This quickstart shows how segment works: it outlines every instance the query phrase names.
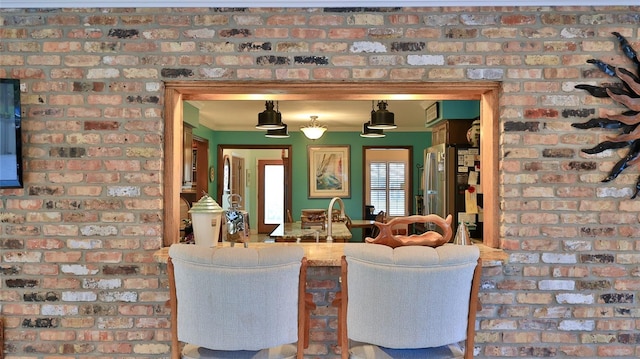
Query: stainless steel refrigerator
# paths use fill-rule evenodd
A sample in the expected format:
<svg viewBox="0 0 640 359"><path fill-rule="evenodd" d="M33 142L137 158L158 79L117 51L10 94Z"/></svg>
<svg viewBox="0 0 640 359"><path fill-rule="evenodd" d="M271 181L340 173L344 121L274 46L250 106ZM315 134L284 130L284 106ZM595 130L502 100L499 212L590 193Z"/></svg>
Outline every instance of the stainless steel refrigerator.
<svg viewBox="0 0 640 359"><path fill-rule="evenodd" d="M479 148L441 144L426 149L424 155L424 172L422 181L424 205L423 210L425 214L437 214L445 219L450 213L453 217L452 226L455 232L459 221L464 221L469 229L471 237L479 239L482 237L482 201L481 186L479 182L480 164ZM439 230L433 224L428 230Z"/></svg>

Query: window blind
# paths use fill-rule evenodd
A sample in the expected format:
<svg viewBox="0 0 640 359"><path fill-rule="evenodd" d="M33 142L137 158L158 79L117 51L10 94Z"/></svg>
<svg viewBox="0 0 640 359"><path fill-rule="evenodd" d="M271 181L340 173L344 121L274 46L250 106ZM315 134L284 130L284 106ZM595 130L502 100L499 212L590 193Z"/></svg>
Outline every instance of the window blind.
<svg viewBox="0 0 640 359"><path fill-rule="evenodd" d="M369 185L370 201L374 207L376 212L384 211L389 216L406 216L406 199L407 195L406 180L406 163L402 162L395 162L373 161L370 164L370 181Z"/></svg>

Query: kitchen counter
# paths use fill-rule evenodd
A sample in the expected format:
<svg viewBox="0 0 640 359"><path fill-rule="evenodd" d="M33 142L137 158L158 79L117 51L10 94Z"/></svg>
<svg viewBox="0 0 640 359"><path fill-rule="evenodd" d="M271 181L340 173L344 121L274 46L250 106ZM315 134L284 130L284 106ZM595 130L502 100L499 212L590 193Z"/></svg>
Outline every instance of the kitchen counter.
<svg viewBox="0 0 640 359"><path fill-rule="evenodd" d="M372 228L374 225L375 221L373 220L361 220L355 219L351 221L351 228Z"/></svg>
<svg viewBox="0 0 640 359"><path fill-rule="evenodd" d="M288 246L295 245L302 246L308 261L309 266L316 267L339 267L343 253L345 243L301 243L281 242L277 243L261 242L250 242L247 246L255 248L261 248L267 246ZM491 248L481 244L473 244L479 247L482 261L483 267L490 267L501 266L507 262L508 256L503 250ZM154 259L160 263L166 263L168 258L168 247L164 247L154 253ZM229 242L221 242L217 246L230 246ZM362 243L362 245L374 245L370 244Z"/></svg>
<svg viewBox="0 0 640 359"><path fill-rule="evenodd" d="M299 237L302 242L316 242L316 233L317 233L319 241L326 242L327 234L327 228L323 229L318 227L302 229L301 222L281 223L270 235L277 242L296 242ZM332 237L334 242L348 242L352 235L344 222L332 222Z"/></svg>

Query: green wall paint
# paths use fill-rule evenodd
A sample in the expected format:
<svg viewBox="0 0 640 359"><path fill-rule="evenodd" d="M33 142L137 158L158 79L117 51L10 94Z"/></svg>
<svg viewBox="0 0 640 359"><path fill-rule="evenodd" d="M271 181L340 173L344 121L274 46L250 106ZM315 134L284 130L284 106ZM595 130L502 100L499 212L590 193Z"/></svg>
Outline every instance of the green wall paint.
<svg viewBox="0 0 640 359"><path fill-rule="evenodd" d="M362 167L362 146L413 146L413 193L417 195L419 186L419 172L416 166L418 164L422 165L423 150L431 144L431 132L405 132L387 131L387 137L379 139L368 139L360 137L358 132L327 132L321 139L314 141L309 140L299 132L292 132L288 139L275 139L265 138L263 131L229 131L221 132L211 131L210 144L210 158L215 158L216 162L217 145L223 144L244 145L256 145L279 144L292 146L293 183L293 204L292 213L295 219L303 208L327 208L330 199L308 199L308 188L307 145L349 145L351 168L350 172L351 184L351 197L343 199L347 214L353 218L358 219L363 217L363 201L362 184L363 180ZM209 190L213 195L215 191L213 188ZM251 181L255 180L256 175L252 173L253 177ZM355 232L354 237L360 238ZM201 132L194 131L199 136Z"/></svg>
<svg viewBox="0 0 640 359"><path fill-rule="evenodd" d="M448 100L446 101L440 101L441 115L441 120L454 119L469 119L478 117L480 113L480 101L460 100Z"/></svg>
<svg viewBox="0 0 640 359"><path fill-rule="evenodd" d="M299 132L291 132L289 138L283 139L264 138L264 131L255 130L243 131L214 131L203 126L193 128L193 134L209 140L209 166L214 166L217 170L217 146L221 144L246 145L264 145L279 144L292 146L293 182L292 214L295 219L303 209L312 208L327 208L330 199L308 199L308 188L307 145L350 145L351 165L350 177L351 181L351 198L343 198L347 214L353 218L358 219L363 217L363 196L362 189L363 177L362 168L363 146L412 146L413 195L419 194L420 174L417 165L423 166L423 150L431 145L431 132L403 132L395 130L386 131L386 138L363 138L359 136L359 132L335 132L327 131L323 137L315 141L309 140ZM479 101L466 101L449 100L441 102L441 118L473 118L479 116ZM194 123L192 119L196 117L195 126L198 122L197 117L200 112L197 108L185 102L184 107L185 122ZM219 202L223 199L216 198L216 190L217 182L209 183L209 194ZM251 198L249 202L251 204L250 213L254 214L257 210L255 206L257 201ZM252 166L257 156L252 156L244 166ZM252 172L251 182L257 180L257 173ZM357 231L353 237L359 238ZM250 196L254 197L256 193L251 193Z"/></svg>
<svg viewBox="0 0 640 359"><path fill-rule="evenodd" d="M209 140L209 147L208 166L209 168L214 165L217 146L212 140L214 136L214 131L204 126L199 126L199 109L187 102L183 102L183 122L184 122L192 126L192 134L199 137ZM210 196L215 197L215 182L210 182L209 185L208 192Z"/></svg>
<svg viewBox="0 0 640 359"><path fill-rule="evenodd" d="M192 105L187 102L183 102L183 122L184 122L190 125L195 128L199 127L199 109L196 107Z"/></svg>
<svg viewBox="0 0 640 359"><path fill-rule="evenodd" d="M419 190L420 176L418 165L422 166L424 149L431 145L431 133L426 131L422 132L412 132L386 131L386 138L363 138L359 136L359 132L333 132L329 131L321 138L315 141L309 140L299 132L291 132L289 138L283 139L266 138L263 131L215 131L203 126L193 128L193 134L209 140L209 165L218 168L217 159L217 147L222 144L233 145L292 145L293 184L292 215L296 219L303 209L314 208L327 208L329 203L330 199L308 199L308 188L307 145L350 145L350 174L351 194L350 198L343 198L346 213L354 219L363 218L363 175L362 170L363 146L412 146L413 195L422 194ZM184 118L186 122L197 126L199 109L185 102L184 107ZM248 194L249 211L252 216L256 216L255 190ZM216 188L218 184L214 181L209 183L209 194L221 204L222 199L217 197ZM253 168L256 159L262 157L258 156L245 156L245 166ZM362 237L362 231L356 228L353 232L354 240L359 241ZM257 180L257 173L251 170L252 182ZM468 111L469 107L466 102L459 108Z"/></svg>

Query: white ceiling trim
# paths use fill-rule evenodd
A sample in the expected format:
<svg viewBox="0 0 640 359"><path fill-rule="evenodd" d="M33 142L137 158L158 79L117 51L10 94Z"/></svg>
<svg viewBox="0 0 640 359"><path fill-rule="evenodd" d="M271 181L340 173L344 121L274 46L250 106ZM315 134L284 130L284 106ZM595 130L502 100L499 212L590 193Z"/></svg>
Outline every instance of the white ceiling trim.
<svg viewBox="0 0 640 359"><path fill-rule="evenodd" d="M113 0L106 2L102 0L1 0L0 8L99 8L134 7L139 8L208 7L229 7L233 8L242 7L258 8L264 7L326 8L365 7L440 7L465 6L590 6L638 5L638 0L450 0L446 1L440 0L399 0L395 1L385 0L252 0L248 1L242 0L225 0L221 1L203 0L185 0L177 2L173 0L138 0L134 2L130 0Z"/></svg>

